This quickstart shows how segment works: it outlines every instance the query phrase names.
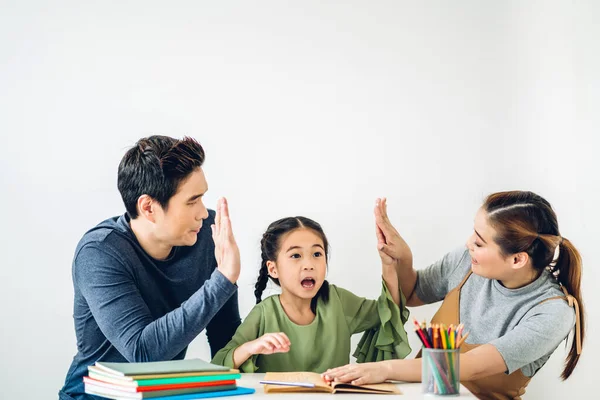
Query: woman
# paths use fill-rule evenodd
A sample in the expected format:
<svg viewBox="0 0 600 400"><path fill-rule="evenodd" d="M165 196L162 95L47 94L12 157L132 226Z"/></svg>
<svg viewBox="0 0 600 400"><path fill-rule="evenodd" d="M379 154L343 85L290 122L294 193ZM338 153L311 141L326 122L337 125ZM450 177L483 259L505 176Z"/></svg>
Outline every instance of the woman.
<svg viewBox="0 0 600 400"><path fill-rule="evenodd" d="M462 383L480 398L505 399L520 398L530 380L575 326L575 336L562 373L563 380L570 376L578 362L584 335L584 320L580 289L582 268L580 255L572 243L560 234L555 213L547 201L533 192L514 191L496 193L489 196L476 214L473 233L468 240L466 247L450 253L425 270L414 271L411 250L391 224L387 216L385 200L377 204L375 213L382 240L381 250L396 259L400 287L407 299L408 306L417 306L444 300L431 322L449 325L463 323L469 336L461 348L460 377ZM388 379L418 382L421 378L421 359L395 360L344 366L329 370L323 374L325 379L360 384L379 382Z"/></svg>

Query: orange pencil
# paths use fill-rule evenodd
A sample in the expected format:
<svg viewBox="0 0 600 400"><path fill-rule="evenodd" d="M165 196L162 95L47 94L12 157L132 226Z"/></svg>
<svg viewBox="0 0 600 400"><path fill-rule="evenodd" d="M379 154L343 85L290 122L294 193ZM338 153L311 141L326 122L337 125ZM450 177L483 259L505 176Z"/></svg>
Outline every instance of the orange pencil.
<svg viewBox="0 0 600 400"><path fill-rule="evenodd" d="M439 343L439 327L436 325L434 325L433 330L433 335L434 347L435 349L439 349L440 348Z"/></svg>

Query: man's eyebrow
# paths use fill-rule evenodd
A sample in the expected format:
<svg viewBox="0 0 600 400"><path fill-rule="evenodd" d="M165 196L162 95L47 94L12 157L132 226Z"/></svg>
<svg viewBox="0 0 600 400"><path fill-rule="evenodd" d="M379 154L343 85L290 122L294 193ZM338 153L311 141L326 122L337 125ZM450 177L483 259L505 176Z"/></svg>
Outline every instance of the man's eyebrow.
<svg viewBox="0 0 600 400"><path fill-rule="evenodd" d="M195 200L204 196L204 193L200 194L199 194L191 196L187 201L187 202L191 202Z"/></svg>

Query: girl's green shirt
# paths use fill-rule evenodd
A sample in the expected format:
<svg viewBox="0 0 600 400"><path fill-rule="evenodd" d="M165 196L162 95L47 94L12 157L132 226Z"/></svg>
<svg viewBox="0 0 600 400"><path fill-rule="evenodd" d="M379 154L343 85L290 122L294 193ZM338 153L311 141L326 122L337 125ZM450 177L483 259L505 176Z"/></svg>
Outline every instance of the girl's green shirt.
<svg viewBox="0 0 600 400"><path fill-rule="evenodd" d="M291 321L282 308L278 294L270 296L255 306L237 330L231 341L214 356L212 363L233 368L233 354L235 349L244 343L258 338L266 333L283 332L287 335L291 343L289 352L252 356L238 368L243 372L261 372L310 371L320 373L330 368L349 364L351 336L356 333L365 332L354 354L358 362L367 362L406 357L411 351L404 325L409 316L404 296L400 292L401 308L394 303L384 282L379 300L368 300L334 285L329 285L329 300L325 304L321 298L317 304L315 319L309 325L298 325Z"/></svg>

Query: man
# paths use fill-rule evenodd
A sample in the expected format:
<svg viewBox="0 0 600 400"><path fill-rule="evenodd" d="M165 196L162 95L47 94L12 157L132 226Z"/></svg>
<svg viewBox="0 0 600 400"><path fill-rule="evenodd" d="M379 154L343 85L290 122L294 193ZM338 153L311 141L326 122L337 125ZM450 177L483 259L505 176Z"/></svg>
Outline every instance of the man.
<svg viewBox="0 0 600 400"><path fill-rule="evenodd" d="M74 318L78 351L67 374L64 387L59 392L59 400L89 400L98 398L84 393L83 376L87 375L87 367L98 361L121 362L135 362L183 359L190 342L206 327L212 356L229 341L240 323L236 283L240 270L240 254L231 229L226 199L219 200L216 214L203 205L203 196L208 189L202 166L205 156L203 148L192 138L179 140L163 136L153 136L141 139L123 157L118 169L118 187L126 208L124 215L106 220L85 234L76 248L72 268L74 291Z"/></svg>

